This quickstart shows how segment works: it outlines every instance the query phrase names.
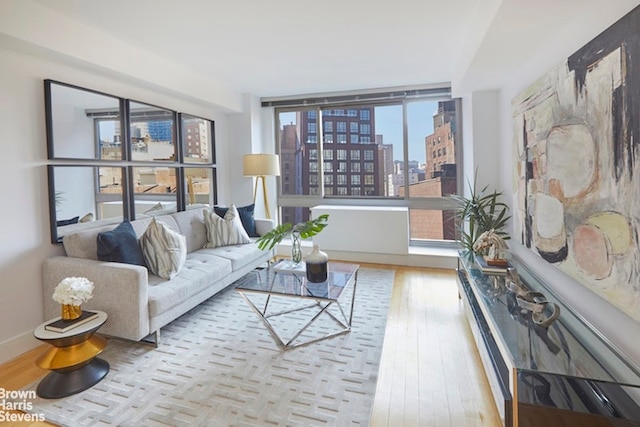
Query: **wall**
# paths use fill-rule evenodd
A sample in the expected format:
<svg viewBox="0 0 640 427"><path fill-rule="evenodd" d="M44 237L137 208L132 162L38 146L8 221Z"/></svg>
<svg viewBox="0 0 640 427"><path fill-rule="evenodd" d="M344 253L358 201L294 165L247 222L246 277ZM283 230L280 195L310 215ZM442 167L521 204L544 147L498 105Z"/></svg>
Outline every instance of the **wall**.
<svg viewBox="0 0 640 427"><path fill-rule="evenodd" d="M508 195L513 193L513 172L511 167L512 139L513 134L511 112L511 99L529 85L620 18L622 15L612 17L607 14L601 15L594 12L587 21L576 23L567 23L564 37L548 45L541 45L537 51L531 53L531 60L523 65L501 89L499 101L500 121L500 156L501 180L500 186ZM561 299L571 306L609 340L611 345L619 349L636 368L640 368L640 325L582 285L516 242L511 240L510 245L512 251L518 255L540 275Z"/></svg>
<svg viewBox="0 0 640 427"><path fill-rule="evenodd" d="M0 363L16 356L38 344L32 337L33 328L43 321L43 298L51 298L42 294L41 265L45 258L64 253L60 245L51 245L49 230L44 101L43 79L49 78L123 97L129 98L215 120L216 146L223 147L228 145L226 113L216 112L212 106L194 102L193 98L143 87L123 78L115 78L111 72L102 74L92 67L52 57L50 52L41 51L0 35L0 94L0 112L3 124L0 128L0 138L3 154L0 158L0 184L3 207L0 211L0 223L2 227L2 241L0 248ZM218 185L222 188L231 188L227 179L228 171L232 166L225 160L226 150L222 149L218 157L221 171Z"/></svg>

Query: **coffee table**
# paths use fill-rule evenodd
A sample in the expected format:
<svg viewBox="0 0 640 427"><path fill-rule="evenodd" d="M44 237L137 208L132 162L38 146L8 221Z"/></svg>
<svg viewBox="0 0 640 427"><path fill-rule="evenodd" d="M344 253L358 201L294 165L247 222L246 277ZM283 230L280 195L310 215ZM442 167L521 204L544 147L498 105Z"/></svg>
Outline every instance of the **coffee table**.
<svg viewBox="0 0 640 427"><path fill-rule="evenodd" d="M305 271L280 270L281 261L264 269L255 271L247 275L239 281L235 289L244 299L252 310L256 313L281 349L287 350L316 342L350 332L352 323L359 265L355 264L328 262L328 276L326 282L316 283L307 282ZM300 327L291 338L285 342L270 319L288 315L295 312L301 312L308 314L309 320ZM329 317L335 324L336 329L324 335L304 339L299 337L324 314ZM353 285L348 318L340 303L340 298L348 287ZM277 311L270 310L270 304L274 298L286 299L286 309ZM337 313L332 313L329 309L333 306L338 307Z"/></svg>

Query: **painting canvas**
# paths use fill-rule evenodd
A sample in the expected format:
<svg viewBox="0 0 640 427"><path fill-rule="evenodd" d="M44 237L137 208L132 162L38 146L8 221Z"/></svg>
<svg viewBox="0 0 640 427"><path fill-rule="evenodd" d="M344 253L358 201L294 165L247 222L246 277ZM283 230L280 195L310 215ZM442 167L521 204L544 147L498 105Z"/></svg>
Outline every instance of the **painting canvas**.
<svg viewBox="0 0 640 427"><path fill-rule="evenodd" d="M526 246L601 296L636 320L640 322L640 249L638 245L638 233L640 221L640 6L617 22L514 98L512 102L514 141L514 236Z"/></svg>

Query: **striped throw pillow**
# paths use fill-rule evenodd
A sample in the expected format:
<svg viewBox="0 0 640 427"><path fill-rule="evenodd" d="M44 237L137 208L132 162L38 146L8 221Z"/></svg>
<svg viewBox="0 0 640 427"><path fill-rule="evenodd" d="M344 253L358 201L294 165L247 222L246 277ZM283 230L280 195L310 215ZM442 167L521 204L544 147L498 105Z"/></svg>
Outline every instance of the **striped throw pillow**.
<svg viewBox="0 0 640 427"><path fill-rule="evenodd" d="M203 210L204 216L204 221L207 233L207 243L203 246L206 248L212 248L222 246L251 243L251 240L242 224L237 210L234 204L225 213L224 218L209 210Z"/></svg>
<svg viewBox="0 0 640 427"><path fill-rule="evenodd" d="M186 260L186 237L174 231L164 223L153 218L151 222L143 234L140 239L140 243L145 261L148 268L153 274L165 279L171 279L180 271Z"/></svg>

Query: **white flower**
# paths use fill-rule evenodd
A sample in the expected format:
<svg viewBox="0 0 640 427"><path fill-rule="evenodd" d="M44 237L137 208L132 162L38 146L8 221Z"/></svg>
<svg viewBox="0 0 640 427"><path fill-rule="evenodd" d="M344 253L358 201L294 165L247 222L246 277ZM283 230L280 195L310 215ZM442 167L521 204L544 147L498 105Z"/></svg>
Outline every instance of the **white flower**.
<svg viewBox="0 0 640 427"><path fill-rule="evenodd" d="M94 287L94 283L83 277L67 277L60 282L55 289L52 298L60 304L74 305L78 306L92 298L92 294Z"/></svg>

